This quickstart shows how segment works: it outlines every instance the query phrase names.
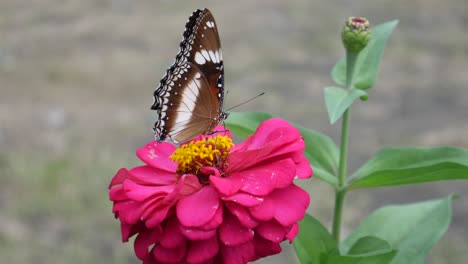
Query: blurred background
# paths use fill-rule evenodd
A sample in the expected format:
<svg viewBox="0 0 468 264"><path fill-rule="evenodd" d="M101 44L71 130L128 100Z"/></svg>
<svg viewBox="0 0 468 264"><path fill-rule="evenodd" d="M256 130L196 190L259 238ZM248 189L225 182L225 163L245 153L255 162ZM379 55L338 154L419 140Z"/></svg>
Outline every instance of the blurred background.
<svg viewBox="0 0 468 264"><path fill-rule="evenodd" d="M107 187L112 177L120 167L131 167L140 164L133 152L153 138L152 128L156 114L148 109L152 103L152 93L167 68L173 63L187 18L194 9L206 7L212 11L217 21L223 47L228 107L266 91L266 95L235 110L242 111L266 111L338 138L339 125L329 126L321 88L332 83L329 73L334 63L344 54L338 35L347 16L366 16L373 25L395 19L401 20L387 45L377 84L370 93L369 102L357 102L352 111L350 154L350 171L354 170L381 147L400 145L429 146L446 145L468 148L468 4L461 0L438 1L434 0L326 1L297 0L289 1L200 1L196 2L109 0L90 1L76 0L0 0L0 263L139 263L133 253L133 243L121 244L119 222L113 218ZM465 264L468 257L468 186L466 182L428 184L394 189L363 190L348 194L345 212L344 233L355 227L364 216L380 206L442 197L454 192L463 196L454 202L453 221L448 232L432 251L427 263ZM316 179L307 186L311 194L310 212L329 227L334 199L330 188ZM259 261L263 263L293 263L294 257L286 245L286 254Z"/></svg>

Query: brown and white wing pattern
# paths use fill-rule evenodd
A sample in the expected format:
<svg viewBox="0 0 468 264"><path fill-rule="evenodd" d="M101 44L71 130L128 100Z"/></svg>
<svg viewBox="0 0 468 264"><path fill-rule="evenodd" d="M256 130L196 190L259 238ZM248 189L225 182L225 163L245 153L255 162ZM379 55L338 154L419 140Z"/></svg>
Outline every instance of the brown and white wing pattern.
<svg viewBox="0 0 468 264"><path fill-rule="evenodd" d="M151 108L157 111L158 117L154 129L156 140L160 142L168 140L178 143L187 141L199 135L211 132L216 125L227 117L227 113L223 112L224 90L224 72L220 40L215 20L208 8L203 10L196 10L188 20L179 51L174 64L168 69L154 93L154 102Z"/></svg>

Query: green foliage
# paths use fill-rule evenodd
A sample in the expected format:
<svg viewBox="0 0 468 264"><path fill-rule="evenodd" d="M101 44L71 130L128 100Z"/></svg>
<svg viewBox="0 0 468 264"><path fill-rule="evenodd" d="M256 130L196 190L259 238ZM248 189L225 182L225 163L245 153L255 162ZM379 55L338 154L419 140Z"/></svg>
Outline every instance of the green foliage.
<svg viewBox="0 0 468 264"><path fill-rule="evenodd" d="M334 186L338 185L337 175L338 169L339 152L338 148L331 138L323 134L300 126L297 126L300 130L306 145L306 148L304 154L308 159L314 171L313 177L320 179Z"/></svg>
<svg viewBox="0 0 468 264"><path fill-rule="evenodd" d="M391 264L406 264L410 263L419 264L423 264L425 257L434 244L439 240L446 231L451 221L451 205L453 198L453 194L444 199L428 201L406 205L387 206L377 210L366 218L349 236L341 245L341 252L349 252L353 249L356 242L363 237L374 236L387 241L392 247L397 249L398 251Z"/></svg>
<svg viewBox="0 0 468 264"><path fill-rule="evenodd" d="M349 90L337 87L325 87L324 91L325 93L325 101L330 122L330 124L334 124L353 103L356 99L367 95L365 91L357 89L351 89Z"/></svg>
<svg viewBox="0 0 468 264"><path fill-rule="evenodd" d="M384 253L369 253L362 255L349 255L341 256L337 254L330 255L325 263L328 264L390 264L395 255L397 251L391 251Z"/></svg>
<svg viewBox="0 0 468 264"><path fill-rule="evenodd" d="M307 214L301 222L299 222L300 232L296 238L293 244L295 250L299 259L302 264L311 263L311 264L322 263L321 259L326 259L329 253L337 250L337 243L328 231L318 220L311 216Z"/></svg>
<svg viewBox="0 0 468 264"><path fill-rule="evenodd" d="M355 67L352 86L363 90L371 88L375 84L384 49L387 41L392 32L398 23L398 21L394 20L371 28L371 39L368 44L359 54ZM345 85L346 81L346 59L342 58L334 67L331 74L332 79L338 84Z"/></svg>
<svg viewBox="0 0 468 264"><path fill-rule="evenodd" d="M372 264L376 263L383 264L388 264L397 253L388 242L378 238L370 236L363 237L359 239L354 243L349 251L345 255L341 255L339 251L335 240L324 226L317 220L317 219L307 214L304 219L299 223L301 231L296 238L293 245L301 264Z"/></svg>
<svg viewBox="0 0 468 264"><path fill-rule="evenodd" d="M390 148L382 150L378 153L350 177L349 188L377 187L386 186L394 186L408 184L412 184L436 181L464 179L468 179L468 150L458 148L444 147L439 147L435 148Z"/></svg>
<svg viewBox="0 0 468 264"><path fill-rule="evenodd" d="M378 252L383 253L383 252L387 253L393 250L389 243L387 241L371 236L365 236L367 237L362 237L357 240L355 244L353 244L348 253L349 254L355 255L364 254L370 252Z"/></svg>
<svg viewBox="0 0 468 264"><path fill-rule="evenodd" d="M388 243L385 243L385 248L376 249L371 249L371 251L363 251L358 253L346 255L339 255L338 253L330 254L326 260L325 264L377 264L375 263L382 264L390 264L392 260L396 254L396 250L392 250L392 249L388 247ZM358 244L363 243L368 243L366 242L357 241ZM378 240L377 237L373 239ZM383 241L382 239L378 241Z"/></svg>

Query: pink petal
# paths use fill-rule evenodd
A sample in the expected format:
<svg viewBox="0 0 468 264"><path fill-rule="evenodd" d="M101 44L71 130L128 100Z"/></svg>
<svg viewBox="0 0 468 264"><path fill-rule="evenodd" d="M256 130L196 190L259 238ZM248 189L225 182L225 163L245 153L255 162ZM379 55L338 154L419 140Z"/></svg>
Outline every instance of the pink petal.
<svg viewBox="0 0 468 264"><path fill-rule="evenodd" d="M116 185L120 185L127 177L128 179L129 174L127 169L125 168L121 168L115 175L112 179L110 183L108 188L110 189Z"/></svg>
<svg viewBox="0 0 468 264"><path fill-rule="evenodd" d="M306 157L301 153L303 152L297 152L293 157L294 160L296 164L296 174L297 178L302 179L310 178L312 176L313 172L312 167L311 167L309 162Z"/></svg>
<svg viewBox="0 0 468 264"><path fill-rule="evenodd" d="M262 222L255 228L255 232L264 238L273 242L278 243L284 240L285 236L288 232L291 229L281 225L275 221L270 221L268 222Z"/></svg>
<svg viewBox="0 0 468 264"><path fill-rule="evenodd" d="M172 207L170 205L168 206L152 207L147 210L142 216L141 219L145 221L145 226L148 228L152 228L157 225L164 221L169 214Z"/></svg>
<svg viewBox="0 0 468 264"><path fill-rule="evenodd" d="M179 226L179 228L181 232L184 236L190 240L204 240L212 238L212 237L216 236L216 229L210 230L203 230L196 228L192 228L181 226Z"/></svg>
<svg viewBox="0 0 468 264"><path fill-rule="evenodd" d="M282 145L289 142L293 141L298 138L300 138L300 134L299 130L290 125L287 121L279 118L272 118L261 123L253 135L246 140L246 143L249 149L261 148L267 144L276 145Z"/></svg>
<svg viewBox="0 0 468 264"><path fill-rule="evenodd" d="M282 250L279 244L265 239L260 236L256 235L253 241L254 241L255 251L257 258L253 260L255 260L264 257L280 253Z"/></svg>
<svg viewBox="0 0 468 264"><path fill-rule="evenodd" d="M203 187L196 176L191 174L185 174L180 177L179 181L183 183L182 187L178 191L180 196L186 196L191 194L199 190Z"/></svg>
<svg viewBox="0 0 468 264"><path fill-rule="evenodd" d="M299 231L299 226L296 222L294 225L293 223L291 230L287 233L286 237L290 242L291 243L293 242Z"/></svg>
<svg viewBox="0 0 468 264"><path fill-rule="evenodd" d="M284 226L293 224L304 217L305 211L309 204L310 198L307 192L294 185L287 186L289 187L276 190L266 197L264 202L258 206L254 207L250 209L251 214L257 219L262 220L268 220L274 218Z"/></svg>
<svg viewBox="0 0 468 264"><path fill-rule="evenodd" d="M194 193L189 196L183 197L178 203L176 209L177 215L180 222L183 226L190 227L199 227L209 222L213 217L221 204L218 194L214 188L209 186L205 186L197 192Z"/></svg>
<svg viewBox="0 0 468 264"><path fill-rule="evenodd" d="M244 207L235 203L229 202L225 204L228 209L230 213L237 217L237 218L242 224L243 225L249 228L253 228L257 226L258 222L257 221L253 219L248 210Z"/></svg>
<svg viewBox="0 0 468 264"><path fill-rule="evenodd" d="M151 142L141 148L137 150L136 154L143 162L155 168L171 172L175 172L177 167L177 163L172 161L169 157L175 151L176 147L166 142L160 143L155 141L151 141Z"/></svg>
<svg viewBox="0 0 468 264"><path fill-rule="evenodd" d="M165 248L175 248L184 246L186 242L186 238L182 234L179 228L179 224L176 218L174 217L173 217L169 219L168 220L163 230L163 233L160 240L160 244Z"/></svg>
<svg viewBox="0 0 468 264"><path fill-rule="evenodd" d="M268 157L268 155L272 152L273 148L272 146L266 146L260 149L246 150L232 150L228 158L228 162L229 166L226 171L226 174L230 175L229 174L247 169L259 163L264 157Z"/></svg>
<svg viewBox="0 0 468 264"><path fill-rule="evenodd" d="M216 235L210 239L198 241L191 241L188 251L186 259L188 263L205 263L210 260L218 254L219 246Z"/></svg>
<svg viewBox="0 0 468 264"><path fill-rule="evenodd" d="M252 167L246 170L231 174L229 177L242 182L241 190L254 195L266 195L275 189L285 187L291 184L296 174L295 171L296 167L294 161L291 159L285 159L281 160L276 160L264 165Z"/></svg>
<svg viewBox="0 0 468 264"><path fill-rule="evenodd" d="M247 207L251 207L256 206L262 203L263 202L263 198L258 197L245 193L240 192L238 193L228 197L223 197L222 199L225 201L229 201L234 202Z"/></svg>
<svg viewBox="0 0 468 264"><path fill-rule="evenodd" d="M228 214L224 221L219 230L219 236L224 245L229 246L234 246L245 243L249 241L253 238L254 234L253 230L242 225L238 220L238 219L233 216Z"/></svg>
<svg viewBox="0 0 468 264"><path fill-rule="evenodd" d="M142 258L142 264L154 264L156 260L154 258L152 253L151 255L147 255L143 260Z"/></svg>
<svg viewBox="0 0 468 264"><path fill-rule="evenodd" d="M209 222L202 226L201 225L201 229L206 230L210 230L215 229L219 227L223 221L223 206L219 206L218 209L213 217Z"/></svg>
<svg viewBox="0 0 468 264"><path fill-rule="evenodd" d="M160 236L160 232L156 229L151 229L153 230L146 230L142 232L139 233L135 240L134 245L134 250L137 257L141 260L145 259L150 253L150 247L155 244L158 240Z"/></svg>
<svg viewBox="0 0 468 264"><path fill-rule="evenodd" d="M165 194L170 193L174 190L175 186L174 185L158 186L148 186L140 185L130 180L125 180L123 184L123 189L124 189L127 196L131 199L135 201L142 201L149 198L149 197L157 195L167 195Z"/></svg>
<svg viewBox="0 0 468 264"><path fill-rule="evenodd" d="M194 175L190 174L186 174L182 176L181 176L175 186L175 187L172 192L168 193L164 198L163 202L166 203L171 203L171 202L179 200L181 197L190 195L195 192L202 188L201 184L199 183L198 178Z"/></svg>
<svg viewBox="0 0 468 264"><path fill-rule="evenodd" d="M136 224L127 224L123 222L121 222L121 229L122 241L124 242L128 242L128 239L134 235L144 230L144 224L141 222L140 222Z"/></svg>
<svg viewBox="0 0 468 264"><path fill-rule="evenodd" d="M248 208L250 213L255 219L263 221L267 221L272 219L275 215L276 210L276 206L273 200L273 199L270 198L271 194L270 195L264 199L263 203L259 205L254 207Z"/></svg>
<svg viewBox="0 0 468 264"><path fill-rule="evenodd" d="M233 152L260 149L270 149L269 155L261 155L257 157L257 160L262 160L271 156L275 156L300 150L303 150L305 146L298 130L283 120L279 119L272 119L265 121L259 126L254 134L248 138L245 142L238 144L234 147Z"/></svg>
<svg viewBox="0 0 468 264"><path fill-rule="evenodd" d="M124 202L115 203L114 202L113 211L117 213L120 220L125 223L130 224L136 224L139 220L144 208L142 208L140 203L138 203L129 200Z"/></svg>
<svg viewBox="0 0 468 264"><path fill-rule="evenodd" d="M129 199L128 198L126 195L126 194L121 186L120 186L118 187L117 187L110 189L109 195L109 199L112 201L117 202L125 200Z"/></svg>
<svg viewBox="0 0 468 264"><path fill-rule="evenodd" d="M235 246L222 246L221 249L221 253L223 261L224 262L219 262L225 264L244 264L252 260L255 256L255 250L252 241L239 245Z"/></svg>
<svg viewBox="0 0 468 264"><path fill-rule="evenodd" d="M277 157L278 159L282 159L290 157L292 153L299 151L301 152L305 149L305 144L300 135L299 130L295 128L283 120L275 118L265 121L258 127L256 132L244 142L237 145L233 148L229 158L229 163L230 165L227 172L232 172L246 169L260 162L265 162L269 159Z"/></svg>
<svg viewBox="0 0 468 264"><path fill-rule="evenodd" d="M128 172L132 175L132 180L140 184L145 185L173 185L178 179L177 175L174 170L172 172L155 168L145 165L146 166L141 166L133 168Z"/></svg>
<svg viewBox="0 0 468 264"><path fill-rule="evenodd" d="M229 196L234 194L240 189L241 185L241 181L233 180L231 178L215 177L209 177L210 184L218 190L222 195Z"/></svg>
<svg viewBox="0 0 468 264"><path fill-rule="evenodd" d="M153 255L156 260L161 262L170 263L180 263L184 257L186 253L187 249L187 244L185 243L184 242L183 246L175 248L165 248L161 245L160 244L156 245L153 249Z"/></svg>
<svg viewBox="0 0 468 264"><path fill-rule="evenodd" d="M211 177L221 177L220 174L219 170L217 168L209 166L205 166L200 169L200 171L201 173L207 175Z"/></svg>
<svg viewBox="0 0 468 264"><path fill-rule="evenodd" d="M280 224L285 225L290 225L295 223L303 218L310 201L309 193L294 185L275 191L271 196L276 204L275 218ZM294 200L294 203L289 202Z"/></svg>

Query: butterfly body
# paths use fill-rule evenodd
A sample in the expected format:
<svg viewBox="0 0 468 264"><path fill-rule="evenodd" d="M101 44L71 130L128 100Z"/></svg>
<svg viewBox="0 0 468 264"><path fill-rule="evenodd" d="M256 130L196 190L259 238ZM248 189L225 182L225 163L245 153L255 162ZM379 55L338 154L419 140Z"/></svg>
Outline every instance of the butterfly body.
<svg viewBox="0 0 468 264"><path fill-rule="evenodd" d="M210 133L216 126L220 122L227 118L228 114L223 111L224 93L224 68L220 41L216 24L213 16L208 9L195 11L187 22L180 48L174 63L167 71L154 93L154 102L150 109L157 110L158 118L154 127L155 139L160 142L170 140L176 143L185 142L197 136Z"/></svg>

